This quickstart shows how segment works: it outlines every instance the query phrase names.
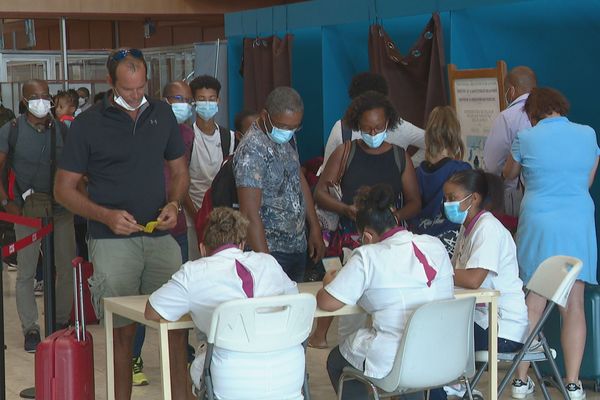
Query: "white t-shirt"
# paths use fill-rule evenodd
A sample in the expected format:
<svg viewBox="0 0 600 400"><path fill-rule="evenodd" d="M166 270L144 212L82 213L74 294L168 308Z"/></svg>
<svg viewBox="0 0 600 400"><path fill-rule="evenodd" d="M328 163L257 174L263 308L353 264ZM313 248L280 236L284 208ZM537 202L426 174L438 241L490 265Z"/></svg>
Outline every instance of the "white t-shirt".
<svg viewBox="0 0 600 400"><path fill-rule="evenodd" d="M388 131L388 133L386 141L392 144L398 145L406 150L410 144L420 149L413 155L412 160L415 167L419 165L423 161L424 157L425 142L424 135L424 130L405 120L401 120L396 129ZM342 136L341 121L338 120L331 129L325 149L323 165L325 165L328 159L337 147L343 143ZM352 140L360 139L362 134L358 131L352 131Z"/></svg>
<svg viewBox="0 0 600 400"><path fill-rule="evenodd" d="M519 277L518 265L516 255L516 246L510 233L490 212L483 212L468 231L461 225L452 260L453 267L457 269L482 268L489 271L480 288L494 289L500 291L500 296L498 300L498 337L523 343L528 333L528 316L523 289L523 283ZM489 324L487 308L487 304L477 306L474 320L482 329L487 329Z"/></svg>
<svg viewBox="0 0 600 400"><path fill-rule="evenodd" d="M189 170L190 179L189 194L194 205L198 209L200 208L205 194L219 170L223 161L223 154L221 146L221 140L218 126L215 125L215 130L212 135L208 135L201 131L194 121L193 127L194 131L194 138ZM235 136L234 132L230 131L231 138L229 154L233 154L235 143ZM188 226L193 226L194 223L186 213Z"/></svg>
<svg viewBox="0 0 600 400"><path fill-rule="evenodd" d="M372 326L358 330L344 339L340 346L340 351L344 358L356 368L364 372L368 377L381 378L387 375L392 367L407 320L417 307L430 301L453 298L453 272L450 260L443 244L436 238L426 235L415 235L408 231L402 230L376 244L364 245L355 250L345 266L340 270L333 281L325 287L326 291L341 302L351 305L359 304L372 318ZM437 273L429 286L424 267L415 254L413 243L423 253L428 263Z"/></svg>
<svg viewBox="0 0 600 400"><path fill-rule="evenodd" d="M274 258L268 254L249 252L243 252L237 248L230 248L221 251L214 255L185 263L172 277L168 282L150 296L149 301L153 308L164 318L170 321L176 321L188 312L198 329L205 333L209 331L212 315L216 306L228 301L247 298L236 270L236 260L240 262L252 276L254 297L259 297L298 293L296 283L291 281ZM273 399L292 398L300 393L302 385L305 361L303 347L299 345L293 348L264 354L231 352L215 347L211 365L211 371L215 392L220 399L242 398ZM193 363L201 368L205 362L203 354Z"/></svg>

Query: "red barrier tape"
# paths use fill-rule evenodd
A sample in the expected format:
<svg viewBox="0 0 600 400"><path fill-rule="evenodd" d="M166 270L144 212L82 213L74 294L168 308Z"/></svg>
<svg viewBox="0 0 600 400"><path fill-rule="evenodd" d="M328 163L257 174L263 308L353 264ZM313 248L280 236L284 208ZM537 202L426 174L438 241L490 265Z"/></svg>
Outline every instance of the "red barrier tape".
<svg viewBox="0 0 600 400"><path fill-rule="evenodd" d="M33 218L15 215L3 212L0 212L0 221L4 221L26 226L33 228L38 228L38 229L42 227L42 222L40 218Z"/></svg>
<svg viewBox="0 0 600 400"><path fill-rule="evenodd" d="M17 252L22 249L36 241L41 239L50 233L54 226L50 223L38 231L34 233L11 244L2 247L2 257L6 257Z"/></svg>
<svg viewBox="0 0 600 400"><path fill-rule="evenodd" d="M8 245L2 247L1 251L2 257L6 257L19 251L36 241L41 239L53 231L53 226L51 223L43 227L42 226L42 220L38 218L33 218L15 215L3 212L0 212L0 221L4 221L37 229L39 230L28 236Z"/></svg>

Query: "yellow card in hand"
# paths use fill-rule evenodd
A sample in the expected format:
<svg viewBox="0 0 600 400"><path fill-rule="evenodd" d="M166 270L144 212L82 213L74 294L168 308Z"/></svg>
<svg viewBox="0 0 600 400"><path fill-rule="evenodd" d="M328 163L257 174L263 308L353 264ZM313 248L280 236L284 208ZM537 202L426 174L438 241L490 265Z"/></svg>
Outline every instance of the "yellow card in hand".
<svg viewBox="0 0 600 400"><path fill-rule="evenodd" d="M144 232L147 233L152 233L155 229L158 224L158 221L149 221L144 228Z"/></svg>

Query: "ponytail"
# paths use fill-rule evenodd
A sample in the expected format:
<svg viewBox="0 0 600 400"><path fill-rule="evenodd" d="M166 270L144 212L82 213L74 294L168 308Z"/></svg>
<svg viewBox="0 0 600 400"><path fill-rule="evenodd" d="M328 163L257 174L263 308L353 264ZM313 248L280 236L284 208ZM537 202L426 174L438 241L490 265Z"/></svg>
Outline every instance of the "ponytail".
<svg viewBox="0 0 600 400"><path fill-rule="evenodd" d="M460 171L451 176L447 181L459 186L469 193L478 193L482 199L481 208L492 211L503 210L504 206L503 198L504 194L503 181L496 175L484 172L482 169L472 169L468 170Z"/></svg>
<svg viewBox="0 0 600 400"><path fill-rule="evenodd" d="M378 184L371 187L361 187L354 198L354 202L357 208L356 224L359 231L364 231L365 227L371 227L377 234L381 234L396 226L397 222L393 212L396 200L391 186L387 184Z"/></svg>

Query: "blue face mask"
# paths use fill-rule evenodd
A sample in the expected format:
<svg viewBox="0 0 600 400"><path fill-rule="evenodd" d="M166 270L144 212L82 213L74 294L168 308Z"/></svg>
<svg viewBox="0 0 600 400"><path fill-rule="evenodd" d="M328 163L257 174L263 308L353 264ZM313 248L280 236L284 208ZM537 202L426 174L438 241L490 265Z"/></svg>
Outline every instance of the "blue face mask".
<svg viewBox="0 0 600 400"><path fill-rule="evenodd" d="M471 194L459 201L444 202L444 208L445 214L448 220L453 223L459 224L463 224L466 219L469 210L471 205L464 211L460 210L460 204L465 200L466 200L472 196Z"/></svg>
<svg viewBox="0 0 600 400"><path fill-rule="evenodd" d="M179 124L183 123L187 120L192 116L192 112L191 105L187 103L172 103L171 105L172 109L177 121Z"/></svg>
<svg viewBox="0 0 600 400"><path fill-rule="evenodd" d="M361 132L361 136L363 141L367 144L368 147L373 148L377 148L381 146L386 139L387 137L387 130L383 130L385 131L379 133L375 135L371 135L367 133L363 132Z"/></svg>
<svg viewBox="0 0 600 400"><path fill-rule="evenodd" d="M270 123L272 127L271 133L267 129L267 134L272 141L278 144L283 144L289 142L293 136L296 130L287 130L276 127L272 122L269 114L267 114Z"/></svg>
<svg viewBox="0 0 600 400"><path fill-rule="evenodd" d="M204 121L208 121L214 117L218 111L218 103L215 101L195 101L195 111Z"/></svg>

